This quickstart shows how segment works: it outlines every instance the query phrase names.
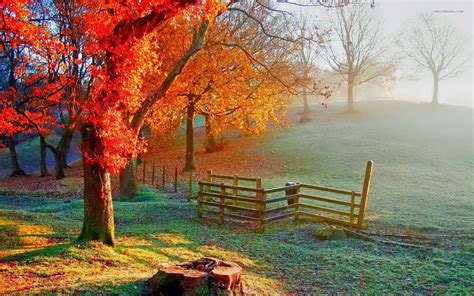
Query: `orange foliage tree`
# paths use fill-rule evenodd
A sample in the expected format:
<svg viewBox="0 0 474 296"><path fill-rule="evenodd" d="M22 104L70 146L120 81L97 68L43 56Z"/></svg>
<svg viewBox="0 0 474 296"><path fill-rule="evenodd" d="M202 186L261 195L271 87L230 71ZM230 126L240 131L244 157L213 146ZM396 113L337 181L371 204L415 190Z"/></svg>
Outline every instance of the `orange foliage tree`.
<svg viewBox="0 0 474 296"><path fill-rule="evenodd" d="M167 95L167 100L181 104L182 115L186 120L186 160L184 170L194 170L194 131L193 120L196 115L203 115L206 119L206 132L208 140L208 149L216 149L213 136L229 128L239 129L248 134L259 134L265 131L269 120L280 124L282 115L288 103L289 91L274 79L265 75L254 64L243 52L236 48L230 48L217 44L205 49L189 63ZM284 76L289 77L290 65L286 64L284 57L279 57L278 64L281 70L287 70ZM271 71L277 71L275 66Z"/></svg>
<svg viewBox="0 0 474 296"><path fill-rule="evenodd" d="M86 240L98 240L114 246L114 225L110 178L110 172L118 173L127 163L130 158L140 147L139 130L148 111L156 102L160 92L166 92L166 87L154 93L143 96L128 93L129 74L137 67L135 53L139 50L143 39L150 34L166 26L167 21L183 10L207 20L221 5L212 1L205 1L198 5L198 1L175 1L171 0L157 1L108 1L84 0L78 2L86 8L80 18L88 39L85 48L85 53L101 61L100 65L91 69L90 77L95 81L90 87L88 98L80 102L82 113L80 119L83 142L82 147L84 174L84 222L80 238ZM0 11L6 19L2 25L2 32L15 32L21 41L27 40L34 41L39 32L46 31L44 35L50 37L54 35L47 31L54 29L31 21L32 16L31 1L23 0L2 0ZM40 48L42 44L36 43L34 47ZM46 42L37 37L36 42Z"/></svg>
<svg viewBox="0 0 474 296"><path fill-rule="evenodd" d="M254 30L259 30L274 40L282 40L286 38L275 38L276 24L270 33L254 16L250 15L239 5L230 7L239 1L159 0L124 0L120 1L98 0L80 0L74 1L79 9L70 14L64 13L71 7L63 6L58 8L62 15L68 15L70 23L60 34L57 26L46 25L36 18L35 6L43 2L36 0L0 0L0 11L2 18L0 25L2 37L9 36L8 46L15 48L21 45L28 46L32 51L30 63L34 64L35 74L30 75L30 69L26 67L19 68L19 74L25 76L24 82L35 81L33 88L21 95L39 98L25 110L18 108L13 112L12 96L2 96L1 112L9 117L8 123L0 123L12 132L23 124L18 111L28 112L35 110L34 115L24 117L31 124L38 122L43 125L48 126L51 113L33 109L50 104L57 106L69 99L73 107L66 112L81 111L75 116L82 135L82 154L84 174L84 218L80 239L101 241L112 246L115 242L114 223L110 177L110 173L120 173L122 195L136 191L136 185L132 182L134 158L145 147L140 135L144 123L153 108L163 100L187 64L204 46L210 25L215 21L215 17L225 11L239 12L239 18L228 20L240 22L231 33L241 33L246 24L243 19L252 19ZM257 103L275 95L272 88L260 83L259 77L272 78L288 89L292 86L277 74L283 68L272 62L281 52L266 51L265 46L275 42L268 39L262 41L261 50L252 51L252 41L249 37L243 44L224 36L218 43L229 51L238 50L248 58L257 75L250 79L246 77L246 87L229 94L219 94L222 100L235 100L242 97L254 96ZM82 63L92 65L87 75L88 84L86 94L80 97L73 94L72 90L78 82L77 65ZM196 21L196 26L189 31L171 30L181 22ZM175 98L170 98L169 111L176 108ZM253 107L239 107L243 115ZM61 65L63 70L50 73L57 65ZM58 63L62 59L71 59L72 63ZM269 9L265 4L258 3L261 9ZM73 38L81 36L81 42L74 42ZM156 47L156 54L152 54L151 46ZM150 73L159 75L148 79ZM236 124L246 126L240 119ZM238 116L230 116L230 123ZM221 105L232 106L230 101ZM262 120L260 115L254 121Z"/></svg>
<svg viewBox="0 0 474 296"><path fill-rule="evenodd" d="M80 105L78 101L84 96L86 87L83 82L87 73L90 63L83 51L85 44L85 36L81 30L80 21L81 11L84 7L75 2L65 1L44 2L36 1L22 3L25 16L29 21L25 24L13 14L15 7L9 6L3 11L2 26L3 35L1 40L2 50L8 58L8 71L10 72L9 87L3 91L1 96L4 106L8 105L16 112L15 117L5 116L8 120L18 121L23 119L40 137L40 164L41 176L47 175L46 158L46 148L50 149L55 157L56 168L55 173L57 179L65 177L64 169L67 165L66 158L70 142L77 123L80 112ZM49 143L46 136L53 132L53 127L62 131L59 143L55 144ZM1 111L5 112L6 108Z"/></svg>
<svg viewBox="0 0 474 296"><path fill-rule="evenodd" d="M84 103L81 130L83 141L84 191L84 223L80 239L99 240L111 245L114 245L114 232L113 213L109 172L118 173L130 163L130 159L141 149L139 134L148 112L163 96L181 70L182 65L176 64L168 73L159 88L149 93L132 93L130 86L130 75L139 67L137 54L142 48L143 42L149 34L164 28L167 21L179 13L185 13L202 18L205 27L211 15L221 6L209 0L197 5L196 1L129 1L96 3L97 1L87 1L90 8L83 21L94 30L89 31L97 42L90 45L89 49L99 53L104 62L103 66L93 71L92 75L96 80L91 91L91 97ZM187 58L194 56L194 47L187 54ZM195 4L191 8L188 4Z"/></svg>
<svg viewBox="0 0 474 296"><path fill-rule="evenodd" d="M188 63L167 94L167 101L176 105L174 118L182 116L186 119L186 158L184 170L194 170L194 135L193 118L197 115L202 115L206 118L207 151L216 149L214 135L228 128L237 128L248 134L259 134L265 131L269 122L282 123L282 115L288 104L290 95L298 94L297 89L306 81L300 77L293 56L303 38L311 39L303 35L284 38L282 33L278 34L274 33L284 27L291 31L294 25L288 24L289 19L296 23L296 18L289 18L284 14L276 13L271 4L263 8L259 3L243 2L235 6L229 7L209 29L208 36L202 50ZM160 122L161 113L157 110L156 115L151 117L149 121L152 126L154 122ZM178 26L181 30L188 25L191 31L196 24L187 22ZM318 93L322 93L322 88L318 88Z"/></svg>

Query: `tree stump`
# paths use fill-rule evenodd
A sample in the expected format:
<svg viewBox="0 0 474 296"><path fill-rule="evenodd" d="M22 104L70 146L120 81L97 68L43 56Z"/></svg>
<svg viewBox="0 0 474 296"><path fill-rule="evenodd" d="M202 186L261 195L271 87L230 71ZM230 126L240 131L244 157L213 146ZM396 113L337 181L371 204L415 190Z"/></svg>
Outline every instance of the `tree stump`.
<svg viewBox="0 0 474 296"><path fill-rule="evenodd" d="M149 280L149 295L242 295L242 280L241 276L242 268L236 263L224 261L215 258L206 257L190 262L186 262L175 265L163 267Z"/></svg>

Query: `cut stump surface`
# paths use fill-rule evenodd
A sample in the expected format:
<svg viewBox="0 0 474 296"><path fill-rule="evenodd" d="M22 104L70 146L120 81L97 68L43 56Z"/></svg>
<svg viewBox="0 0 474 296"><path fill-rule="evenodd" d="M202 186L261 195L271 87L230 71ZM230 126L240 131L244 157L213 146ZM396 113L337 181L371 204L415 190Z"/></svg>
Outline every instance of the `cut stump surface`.
<svg viewBox="0 0 474 296"><path fill-rule="evenodd" d="M161 268L149 281L150 295L242 295L242 280L241 276L242 268L236 263L224 261L214 258L206 257L201 259Z"/></svg>

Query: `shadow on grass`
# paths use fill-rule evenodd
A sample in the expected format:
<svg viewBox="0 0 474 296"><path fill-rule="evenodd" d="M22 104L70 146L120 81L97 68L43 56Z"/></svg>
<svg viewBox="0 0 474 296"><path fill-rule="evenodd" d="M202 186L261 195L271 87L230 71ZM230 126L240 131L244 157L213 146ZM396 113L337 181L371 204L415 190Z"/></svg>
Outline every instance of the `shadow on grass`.
<svg viewBox="0 0 474 296"><path fill-rule="evenodd" d="M149 289L146 280L136 280L128 282L119 284L110 284L110 283L99 286L94 286L84 287L73 292L74 295L98 295L96 294L109 295L151 295L148 289Z"/></svg>
<svg viewBox="0 0 474 296"><path fill-rule="evenodd" d="M32 251L14 255L6 256L1 260L8 261L30 261L38 257L57 257L68 252L76 243L74 242L60 244L49 246L43 248Z"/></svg>

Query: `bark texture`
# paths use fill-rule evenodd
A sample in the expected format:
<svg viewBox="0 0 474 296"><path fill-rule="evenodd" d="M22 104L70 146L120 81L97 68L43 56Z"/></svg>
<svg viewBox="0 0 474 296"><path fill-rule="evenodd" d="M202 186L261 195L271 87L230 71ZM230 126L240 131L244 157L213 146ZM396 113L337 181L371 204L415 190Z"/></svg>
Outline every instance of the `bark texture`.
<svg viewBox="0 0 474 296"><path fill-rule="evenodd" d="M347 87L347 101L348 107L347 111L353 113L351 112L355 112L354 104L353 89L353 82L349 81Z"/></svg>
<svg viewBox="0 0 474 296"><path fill-rule="evenodd" d="M12 173L11 171L10 177L18 176L22 175L26 175L26 174L23 169L21 169L18 158L13 137L14 136L9 136L8 139L8 143L12 168Z"/></svg>
<svg viewBox="0 0 474 296"><path fill-rule="evenodd" d="M236 263L224 261L214 258L206 257L201 259L190 262L186 262L161 268L148 282L150 289L146 294L153 295L243 295L242 275L241 277L242 268Z"/></svg>
<svg viewBox="0 0 474 296"><path fill-rule="evenodd" d="M310 114L308 99L306 93L303 93L303 112L302 116L300 120L302 122L307 122L311 121Z"/></svg>
<svg viewBox="0 0 474 296"><path fill-rule="evenodd" d="M195 107L194 103L190 103L188 106L187 110L186 127L186 155L184 171L188 171L193 170L195 169L194 162L194 120Z"/></svg>
<svg viewBox="0 0 474 296"><path fill-rule="evenodd" d="M114 229L114 221L113 206L111 192L110 176L109 172L96 163L90 163L86 157L83 157L84 177L84 219L82 231L78 239L87 241L96 240L112 246L115 246ZM96 152L101 150L103 146L96 130L90 125L86 125L82 127L83 147L83 153L87 154L91 152Z"/></svg>
<svg viewBox="0 0 474 296"><path fill-rule="evenodd" d="M47 165L46 160L46 153L47 155L46 146L46 142L44 137L40 135L39 137L40 139L40 177L44 177L48 175Z"/></svg>
<svg viewBox="0 0 474 296"><path fill-rule="evenodd" d="M209 114L205 114L205 122L206 142L206 151L209 152L213 152L218 150L217 143L214 134L212 130L212 125L211 121L210 116Z"/></svg>
<svg viewBox="0 0 474 296"><path fill-rule="evenodd" d="M136 173L137 158L135 157L130 159L127 165L120 174L120 198L126 199L134 196L139 193L139 185L136 176L135 171Z"/></svg>

